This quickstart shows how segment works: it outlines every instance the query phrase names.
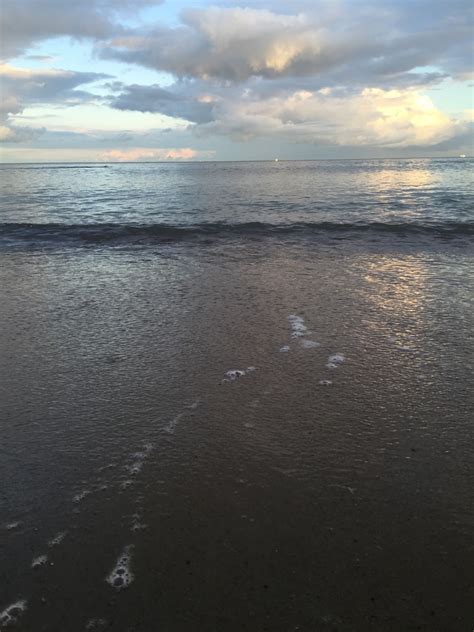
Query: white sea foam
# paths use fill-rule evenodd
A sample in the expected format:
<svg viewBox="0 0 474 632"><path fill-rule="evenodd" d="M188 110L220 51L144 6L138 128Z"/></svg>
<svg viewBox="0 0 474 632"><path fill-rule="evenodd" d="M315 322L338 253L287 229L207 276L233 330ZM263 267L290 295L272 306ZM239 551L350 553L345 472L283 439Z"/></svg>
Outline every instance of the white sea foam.
<svg viewBox="0 0 474 632"><path fill-rule="evenodd" d="M110 573L106 578L107 583L117 590L123 589L129 586L133 580L134 577L131 571L131 553L133 549L133 544L125 547L122 553L118 559L114 567Z"/></svg>
<svg viewBox="0 0 474 632"><path fill-rule="evenodd" d="M293 331L307 331L307 328L305 324L303 319L299 319L291 322L291 327Z"/></svg>
<svg viewBox="0 0 474 632"><path fill-rule="evenodd" d="M65 538L67 534L67 532L60 532L48 541L48 546L51 548L60 544Z"/></svg>
<svg viewBox="0 0 474 632"><path fill-rule="evenodd" d="M200 401L196 399L196 401L184 407L186 410L179 413L170 421L164 429L168 434L174 434L175 429L177 425L182 418L188 414L187 411L190 410L195 410L199 405Z"/></svg>
<svg viewBox="0 0 474 632"><path fill-rule="evenodd" d="M107 620L102 618L93 618L95 619L90 619L87 623L85 629L87 631L99 631L104 630L107 625Z"/></svg>
<svg viewBox="0 0 474 632"><path fill-rule="evenodd" d="M184 415L186 413L182 412L178 414L168 423L168 424L165 428L165 432L170 433L168 434L173 434L178 423Z"/></svg>
<svg viewBox="0 0 474 632"><path fill-rule="evenodd" d="M327 368L334 369L341 365L345 361L345 357L343 354L338 353L331 355L328 359L328 363L326 364Z"/></svg>
<svg viewBox="0 0 474 632"><path fill-rule="evenodd" d="M285 353L290 351L290 347L287 345L283 345L279 350L280 351L278 352Z"/></svg>
<svg viewBox="0 0 474 632"><path fill-rule="evenodd" d="M131 531L134 532L140 531L148 528L148 525L145 524L138 521L136 521L132 523L131 527Z"/></svg>
<svg viewBox="0 0 474 632"><path fill-rule="evenodd" d="M117 467L119 465L116 463L109 463L99 468L98 471L100 472L104 471L108 469L112 469Z"/></svg>
<svg viewBox="0 0 474 632"><path fill-rule="evenodd" d="M131 455L131 458L136 459L134 460L142 461L146 459L147 455L148 454L144 451L137 451Z"/></svg>
<svg viewBox="0 0 474 632"><path fill-rule="evenodd" d="M256 367L254 366L250 366L248 367L247 368L247 372L252 372L256 371Z"/></svg>
<svg viewBox="0 0 474 632"><path fill-rule="evenodd" d="M132 515L132 520L130 529L132 532L136 532L147 528L147 525L141 520L143 520L143 516L138 512L136 512L136 513Z"/></svg>
<svg viewBox="0 0 474 632"><path fill-rule="evenodd" d="M92 493L91 491L86 489L87 490L83 490L74 496L72 500L76 503L80 503L84 498Z"/></svg>
<svg viewBox="0 0 474 632"><path fill-rule="evenodd" d="M149 443L145 443L142 450L134 453L130 455L131 463L125 466L125 468L129 473L133 475L137 475L141 471L146 460L152 452L153 448L153 444Z"/></svg>
<svg viewBox="0 0 474 632"><path fill-rule="evenodd" d="M288 316L288 321L289 319L290 323L304 323L304 319L300 316L293 314L292 314Z"/></svg>
<svg viewBox="0 0 474 632"><path fill-rule="evenodd" d="M303 348L308 349L316 348L320 346L320 345L321 344L316 341L306 339L302 339L301 342Z"/></svg>
<svg viewBox="0 0 474 632"><path fill-rule="evenodd" d="M26 610L27 605L27 601L23 599L20 599L3 610L0 614L0 630L4 626L8 626L13 625L17 623L21 616Z"/></svg>
<svg viewBox="0 0 474 632"><path fill-rule="evenodd" d="M307 333L307 329L306 328L303 330L294 330L291 335L292 335L292 339L293 338L303 337Z"/></svg>
<svg viewBox="0 0 474 632"><path fill-rule="evenodd" d="M354 495L356 488L344 485L338 484L332 484L328 486L330 487L343 489L349 491L351 495Z"/></svg>
<svg viewBox="0 0 474 632"><path fill-rule="evenodd" d="M292 337L303 337L308 330L306 326L302 317L295 315L289 315L288 318L292 331Z"/></svg>
<svg viewBox="0 0 474 632"><path fill-rule="evenodd" d="M151 442L147 442L143 444L143 448L145 456L146 457L148 457L150 455L154 448L154 446Z"/></svg>
<svg viewBox="0 0 474 632"><path fill-rule="evenodd" d="M31 564L31 568L35 569L46 565L48 560L48 556L46 554L42 554L33 559L32 563Z"/></svg>
<svg viewBox="0 0 474 632"><path fill-rule="evenodd" d="M133 475L137 475L142 469L144 464L144 460L138 460L127 466L126 467L127 471L131 474Z"/></svg>
<svg viewBox="0 0 474 632"><path fill-rule="evenodd" d="M9 531L17 528L21 525L21 521L18 521L14 522L8 523L4 525L4 529Z"/></svg>
<svg viewBox="0 0 474 632"><path fill-rule="evenodd" d="M235 369L231 369L226 372L225 375L228 381L233 381L245 375L247 371L243 370Z"/></svg>

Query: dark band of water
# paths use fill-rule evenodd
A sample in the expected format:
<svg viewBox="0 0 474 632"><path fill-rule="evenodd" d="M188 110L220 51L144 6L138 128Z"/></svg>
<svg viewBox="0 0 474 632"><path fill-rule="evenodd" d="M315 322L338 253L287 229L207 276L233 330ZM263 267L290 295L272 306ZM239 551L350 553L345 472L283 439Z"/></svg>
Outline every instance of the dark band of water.
<svg viewBox="0 0 474 632"><path fill-rule="evenodd" d="M358 234L363 234L426 235L437 237L474 236L474 222L461 222L429 223L383 223L379 222L335 223L327 222L274 224L262 222L234 223L220 222L185 225L161 223L136 225L107 223L95 224L74 224L52 223L45 224L15 223L0 224L0 243L30 244L34 242L77 245L84 243L118 242L127 244L150 243L212 236L223 239L248 235L262 237L283 236L315 236L334 233L351 238Z"/></svg>

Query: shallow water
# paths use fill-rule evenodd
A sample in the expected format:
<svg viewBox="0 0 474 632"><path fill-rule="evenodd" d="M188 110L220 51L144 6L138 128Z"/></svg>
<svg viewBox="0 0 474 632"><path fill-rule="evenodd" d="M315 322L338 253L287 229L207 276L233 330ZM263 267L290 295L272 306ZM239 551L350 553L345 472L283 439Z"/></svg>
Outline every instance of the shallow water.
<svg viewBox="0 0 474 632"><path fill-rule="evenodd" d="M473 329L473 238L461 233L447 239L432 234L368 233L358 237L321 234L240 234L225 239L135 243L38 241L33 238L4 242L0 254L0 391L1 411L0 628L26 630L156 630L467 630L473 624L474 542L472 409ZM172 165L168 169L206 169L204 165ZM22 223L33 202L13 220ZM38 222L52 220L38 207Z"/></svg>

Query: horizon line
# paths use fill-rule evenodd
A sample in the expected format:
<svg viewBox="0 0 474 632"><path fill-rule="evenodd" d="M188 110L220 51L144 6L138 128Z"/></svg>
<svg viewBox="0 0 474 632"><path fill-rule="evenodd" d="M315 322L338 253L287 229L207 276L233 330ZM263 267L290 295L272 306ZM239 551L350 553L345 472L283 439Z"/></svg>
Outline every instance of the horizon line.
<svg viewBox="0 0 474 632"><path fill-rule="evenodd" d="M161 160L139 161L75 161L71 160L55 161L26 161L14 162L0 160L0 166L16 165L67 164L87 164L101 166L128 164L138 165L155 164L177 164L222 163L269 162L273 163L288 162L316 162L339 161L356 161L363 160L367 161L386 160L424 160L457 159L466 160L474 157L470 155L442 155L438 156L403 156L379 157L313 158L286 158L246 159L242 159L186 160Z"/></svg>

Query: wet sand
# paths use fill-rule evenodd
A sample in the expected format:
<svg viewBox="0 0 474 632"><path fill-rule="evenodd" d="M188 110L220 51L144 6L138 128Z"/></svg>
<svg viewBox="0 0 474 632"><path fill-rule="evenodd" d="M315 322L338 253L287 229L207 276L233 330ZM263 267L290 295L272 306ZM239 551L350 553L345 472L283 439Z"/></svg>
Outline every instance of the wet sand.
<svg viewBox="0 0 474 632"><path fill-rule="evenodd" d="M474 617L472 385L473 351L472 248L437 241L427 245L372 243L348 244L246 239L225 243L174 244L145 249L97 249L2 254L0 270L2 289L0 385L2 401L0 627L27 632L100 630L235 631L470 631Z"/></svg>

